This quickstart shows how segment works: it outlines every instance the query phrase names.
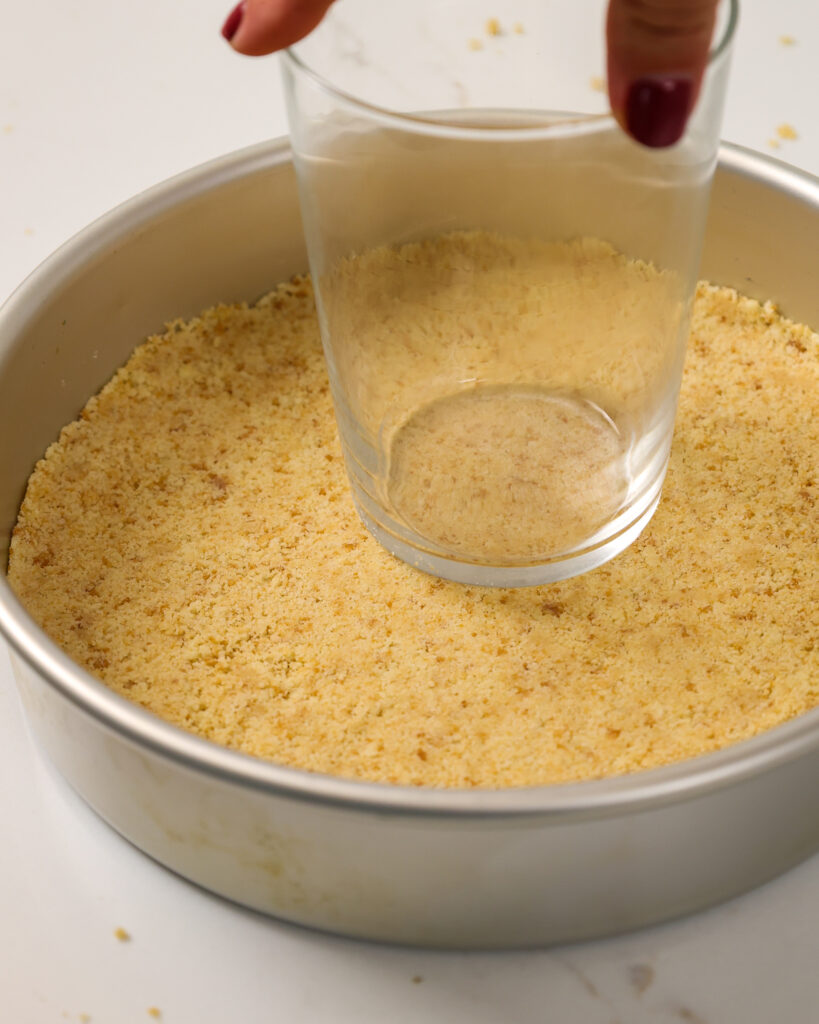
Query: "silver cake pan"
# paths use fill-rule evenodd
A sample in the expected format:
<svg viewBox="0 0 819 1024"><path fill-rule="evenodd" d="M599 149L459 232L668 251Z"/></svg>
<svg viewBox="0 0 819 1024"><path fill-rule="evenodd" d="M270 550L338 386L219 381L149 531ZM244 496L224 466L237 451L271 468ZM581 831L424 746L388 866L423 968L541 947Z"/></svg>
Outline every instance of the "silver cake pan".
<svg viewBox="0 0 819 1024"><path fill-rule="evenodd" d="M38 628L0 578L0 628L8 643L22 700L39 743L71 784L110 825L156 860L209 890L280 918L353 936L438 947L520 947L602 936L697 910L757 885L819 850L819 709L727 750L660 769L602 781L499 791L425 790L348 781L281 767L232 752L181 731L116 695L74 663ZM25 282L0 312L0 542L4 557L27 476L47 446L144 337L174 316L193 314L219 300L252 299L306 265L292 165L285 140L220 159L159 186L105 216L64 246ZM703 275L759 298L771 298L797 320L819 325L816 261L819 232L819 181L766 158L728 146L723 148L714 190Z"/></svg>

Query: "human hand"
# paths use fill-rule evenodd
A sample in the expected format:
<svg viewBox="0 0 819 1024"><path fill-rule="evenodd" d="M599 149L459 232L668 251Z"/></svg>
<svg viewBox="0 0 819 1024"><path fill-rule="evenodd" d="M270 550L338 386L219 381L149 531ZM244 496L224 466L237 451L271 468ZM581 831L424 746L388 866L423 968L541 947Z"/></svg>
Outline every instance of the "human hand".
<svg viewBox="0 0 819 1024"><path fill-rule="evenodd" d="M611 108L620 126L639 142L654 148L669 146L679 140L695 104L707 62L718 0L610 0L607 19L608 85ZM237 52L254 56L268 54L293 44L317 27L333 0L243 0L230 13L221 32Z"/></svg>

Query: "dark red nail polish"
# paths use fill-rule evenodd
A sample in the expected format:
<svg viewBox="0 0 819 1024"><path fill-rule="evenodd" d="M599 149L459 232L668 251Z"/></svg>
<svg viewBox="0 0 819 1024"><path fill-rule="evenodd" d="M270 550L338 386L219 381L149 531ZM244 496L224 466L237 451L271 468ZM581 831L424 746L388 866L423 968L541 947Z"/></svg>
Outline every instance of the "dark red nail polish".
<svg viewBox="0 0 819 1024"><path fill-rule="evenodd" d="M233 39L241 23L245 10L246 4L246 0L241 0L233 9L230 13L222 26L221 33L225 39L229 42Z"/></svg>
<svg viewBox="0 0 819 1024"><path fill-rule="evenodd" d="M632 83L628 91L626 101L626 124L630 135L644 145L654 148L667 147L677 142L683 134L692 105L693 85L691 78L668 76L643 77Z"/></svg>

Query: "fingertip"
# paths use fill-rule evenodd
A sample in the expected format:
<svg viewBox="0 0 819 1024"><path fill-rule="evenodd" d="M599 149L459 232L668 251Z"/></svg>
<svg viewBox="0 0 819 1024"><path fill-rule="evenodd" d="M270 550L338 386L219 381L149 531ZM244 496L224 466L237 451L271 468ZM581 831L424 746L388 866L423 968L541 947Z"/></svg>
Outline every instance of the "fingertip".
<svg viewBox="0 0 819 1024"><path fill-rule="evenodd" d="M694 85L690 76L645 76L632 82L626 95L624 114L626 132L638 142L650 148L666 148L676 143L682 138L693 107Z"/></svg>
<svg viewBox="0 0 819 1024"><path fill-rule="evenodd" d="M224 22L221 29L221 34L228 42L232 41L238 30L243 19L244 13L246 6L246 0L241 0L230 12Z"/></svg>
<svg viewBox="0 0 819 1024"><path fill-rule="evenodd" d="M655 148L671 146L681 138L696 103L707 62L718 0L690 0L685 4L664 0L609 0L606 29L607 47L607 75L611 110L622 129L639 143Z"/></svg>
<svg viewBox="0 0 819 1024"><path fill-rule="evenodd" d="M228 17L221 33L237 52L250 56L262 56L281 50L299 41L317 26L333 0L242 0Z"/></svg>

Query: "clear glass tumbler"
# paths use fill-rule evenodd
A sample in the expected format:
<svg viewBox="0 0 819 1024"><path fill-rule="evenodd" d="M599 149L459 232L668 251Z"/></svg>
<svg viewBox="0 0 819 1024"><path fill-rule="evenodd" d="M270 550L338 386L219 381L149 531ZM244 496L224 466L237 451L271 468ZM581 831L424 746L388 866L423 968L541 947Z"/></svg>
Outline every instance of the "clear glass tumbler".
<svg viewBox="0 0 819 1024"><path fill-rule="evenodd" d="M711 59L693 116L681 141L666 150L647 149L624 135L609 112L602 82L605 4L596 0L507 0L500 22L474 0L339 0L318 30L284 56L283 71L305 232L341 442L357 510L372 533L394 554L426 572L472 584L511 586L547 583L590 570L619 553L639 535L657 506L667 463L718 139L736 9L733 0L722 3ZM581 64L576 55L589 53L589 39L598 40L595 61Z"/></svg>

